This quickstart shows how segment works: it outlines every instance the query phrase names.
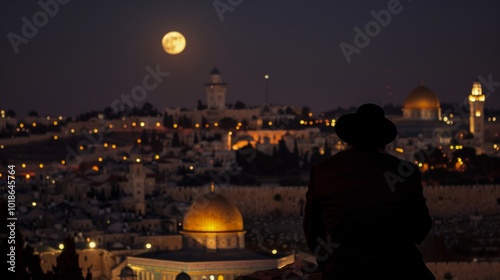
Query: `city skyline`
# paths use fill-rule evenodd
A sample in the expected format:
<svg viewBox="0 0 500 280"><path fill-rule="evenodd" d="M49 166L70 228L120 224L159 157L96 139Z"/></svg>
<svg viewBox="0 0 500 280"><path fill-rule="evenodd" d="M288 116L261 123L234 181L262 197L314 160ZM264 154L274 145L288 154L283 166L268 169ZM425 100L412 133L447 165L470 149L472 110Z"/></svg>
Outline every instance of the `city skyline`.
<svg viewBox="0 0 500 280"><path fill-rule="evenodd" d="M438 95L442 103L461 103L470 92L472 82L479 77L495 82L499 79L500 39L492 34L500 34L500 19L494 16L500 5L492 0L477 4L461 1L452 4L411 1L389 1L353 3L257 3L241 1L221 1L189 3L165 3L158 1L143 3L123 2L119 7L110 3L46 2L40 3L56 3L57 8L37 3L4 3L1 28L3 32L1 77L2 109L13 109L20 117L35 109L40 114L73 116L86 111L103 109L141 83L149 67L170 73L143 99L159 109L176 106L194 108L197 100L206 100L203 87L213 66L220 69L223 81L228 83L227 103L241 101L249 105L262 105L266 100L264 75L269 74L269 99L270 103L294 106L308 106L316 113L340 107L356 106L366 102L401 105L406 97L421 81ZM164 34L174 30L183 33L187 41L186 49L180 54L173 56L162 51L161 39ZM26 21L45 20L34 16L45 8L49 10L46 22L41 22L32 38L18 39L14 34L24 38L23 27ZM500 103L497 86L486 102L487 109ZM356 44L357 29L372 35L365 45ZM388 96L387 85L391 85L392 97Z"/></svg>

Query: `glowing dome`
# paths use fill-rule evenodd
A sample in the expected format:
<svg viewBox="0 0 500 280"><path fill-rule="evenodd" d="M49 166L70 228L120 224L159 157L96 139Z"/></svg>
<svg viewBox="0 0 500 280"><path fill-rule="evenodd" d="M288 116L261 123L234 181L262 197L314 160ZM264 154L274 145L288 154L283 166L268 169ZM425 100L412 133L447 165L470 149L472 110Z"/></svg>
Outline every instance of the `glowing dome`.
<svg viewBox="0 0 500 280"><path fill-rule="evenodd" d="M438 98L436 94L431 90L425 86L421 85L410 92L405 101L402 109L403 113L403 118L407 120L430 121L439 121L441 118L441 114L440 103Z"/></svg>
<svg viewBox="0 0 500 280"><path fill-rule="evenodd" d="M411 91L407 97L404 103L404 109L440 109L440 103L437 95L431 90L425 86L421 85Z"/></svg>
<svg viewBox="0 0 500 280"><path fill-rule="evenodd" d="M238 208L225 197L217 193L211 192L207 194L199 196L194 202L184 217L183 230L189 232L230 232L243 231L243 218Z"/></svg>

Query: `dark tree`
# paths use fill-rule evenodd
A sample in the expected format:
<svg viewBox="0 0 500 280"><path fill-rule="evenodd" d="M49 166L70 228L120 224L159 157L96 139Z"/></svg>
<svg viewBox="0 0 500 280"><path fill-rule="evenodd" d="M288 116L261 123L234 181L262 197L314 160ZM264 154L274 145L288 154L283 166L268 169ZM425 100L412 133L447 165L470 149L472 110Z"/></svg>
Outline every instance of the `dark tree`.
<svg viewBox="0 0 500 280"><path fill-rule="evenodd" d="M144 129L141 134L141 143L143 147L148 145L150 144L149 139L147 133L146 129L145 131Z"/></svg>
<svg viewBox="0 0 500 280"><path fill-rule="evenodd" d="M38 117L39 115L38 114L35 110L31 110L28 114L28 116L33 117Z"/></svg>
<svg viewBox="0 0 500 280"><path fill-rule="evenodd" d="M241 109L245 109L246 107L245 103L241 102L242 101L237 101L234 105L234 109L240 110Z"/></svg>
<svg viewBox="0 0 500 280"><path fill-rule="evenodd" d="M174 123L174 120L172 115L168 115L166 112L163 117L163 125L167 128L172 128Z"/></svg>
<svg viewBox="0 0 500 280"><path fill-rule="evenodd" d="M14 117L12 118L16 117L16 115L15 111L11 110L9 110L6 112L6 116L9 117Z"/></svg>
<svg viewBox="0 0 500 280"><path fill-rule="evenodd" d="M228 130L233 129L237 126L238 122L237 120L230 117L226 117L224 118L223 118L218 122L220 127L223 129Z"/></svg>
<svg viewBox="0 0 500 280"><path fill-rule="evenodd" d="M207 108L207 106L203 104L201 100L199 100L197 101L197 105L196 109L199 110L203 110Z"/></svg>
<svg viewBox="0 0 500 280"><path fill-rule="evenodd" d="M172 147L180 147L180 145L181 145L179 136L177 132L174 132L173 134L172 143Z"/></svg>
<svg viewBox="0 0 500 280"><path fill-rule="evenodd" d="M84 280L83 276L82 271L79 265L78 255L76 252L74 240L70 235L63 241L64 247L61 253L57 258L55 267L53 267L54 277L55 280Z"/></svg>

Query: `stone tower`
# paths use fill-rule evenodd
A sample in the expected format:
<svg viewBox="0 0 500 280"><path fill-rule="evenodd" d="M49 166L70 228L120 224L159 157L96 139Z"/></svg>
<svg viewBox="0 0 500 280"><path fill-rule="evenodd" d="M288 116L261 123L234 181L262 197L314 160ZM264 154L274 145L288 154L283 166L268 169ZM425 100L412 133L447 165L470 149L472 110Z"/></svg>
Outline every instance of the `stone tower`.
<svg viewBox="0 0 500 280"><path fill-rule="evenodd" d="M216 67L211 71L210 78L210 82L205 84L205 89L207 96L207 109L212 110L225 110L225 100L227 87L227 83L223 83L221 79L220 72Z"/></svg>
<svg viewBox="0 0 500 280"><path fill-rule="evenodd" d="M484 142L484 110L485 96L482 92L482 87L479 81L474 81L471 92L469 96L470 114L470 132L474 135L474 139L475 139L480 143Z"/></svg>
<svg viewBox="0 0 500 280"><path fill-rule="evenodd" d="M133 200L135 207L135 213L142 215L145 213L145 183L146 175L144 171L143 166L142 160L140 154L132 154L130 158L129 165L129 172L127 176L129 186L130 194Z"/></svg>

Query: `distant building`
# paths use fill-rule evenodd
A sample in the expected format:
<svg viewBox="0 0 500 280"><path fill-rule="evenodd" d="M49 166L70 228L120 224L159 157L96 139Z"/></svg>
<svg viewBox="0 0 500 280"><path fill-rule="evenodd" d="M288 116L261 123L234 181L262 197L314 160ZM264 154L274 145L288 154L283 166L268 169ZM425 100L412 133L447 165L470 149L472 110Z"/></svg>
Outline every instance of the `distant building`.
<svg viewBox="0 0 500 280"><path fill-rule="evenodd" d="M191 120L193 126L200 125L207 125L210 127L218 126L219 121L225 118L231 118L241 122L246 121L250 129L256 129L262 124L259 120L261 113L261 108L256 107L252 108L228 108L226 105L226 101L227 83L222 81L221 74L217 68L214 68L210 74L210 82L205 83L206 103L206 108L193 110L184 110L180 108L166 108L165 112L168 116L172 116L175 123L178 123L181 118L185 117Z"/></svg>
<svg viewBox="0 0 500 280"><path fill-rule="evenodd" d="M186 274L193 280L231 280L240 275L248 274L257 271L281 267L294 261L294 256L290 255L267 253L258 253L245 248L245 233L242 215L237 207L225 197L220 194L216 193L212 184L210 192L200 196L196 199L184 217L182 234L184 239L184 246L181 250L171 251L154 251L126 258L126 264L132 269L139 279L173 279L181 273ZM121 265L114 270L122 269ZM112 273L118 275L119 271Z"/></svg>
<svg viewBox="0 0 500 280"><path fill-rule="evenodd" d="M452 135L452 128L444 122L442 120L440 102L437 94L427 87L421 84L409 93L404 103L402 110L402 117L393 117L392 119L398 128L399 136L403 138L410 138L414 137L427 138L431 139L432 138L440 144L447 144L451 141Z"/></svg>
<svg viewBox="0 0 500 280"><path fill-rule="evenodd" d="M439 99L437 95L431 90L427 87L421 84L411 92L407 97L405 101L402 109L403 113L403 118L406 120L416 120L441 121L441 111Z"/></svg>
<svg viewBox="0 0 500 280"><path fill-rule="evenodd" d="M482 87L479 81L474 81L472 88L471 93L468 98L470 107L470 118L469 123L470 131L474 136L474 137L479 143L483 143L484 139L484 110L485 96L482 92Z"/></svg>

